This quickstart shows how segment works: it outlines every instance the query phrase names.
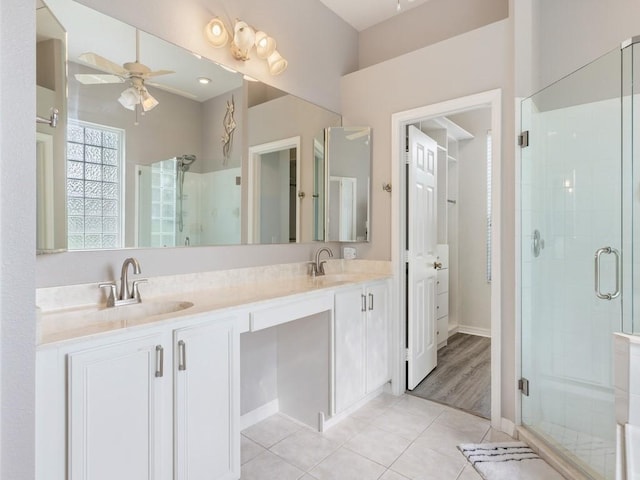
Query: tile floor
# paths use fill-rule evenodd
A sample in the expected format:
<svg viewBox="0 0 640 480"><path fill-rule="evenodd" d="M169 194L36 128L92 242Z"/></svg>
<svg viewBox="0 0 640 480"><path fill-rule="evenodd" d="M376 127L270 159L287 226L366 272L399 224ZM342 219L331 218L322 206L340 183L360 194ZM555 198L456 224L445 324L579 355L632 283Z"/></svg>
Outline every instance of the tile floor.
<svg viewBox="0 0 640 480"><path fill-rule="evenodd" d="M407 395L396 397L389 394L382 394L323 434L297 423L279 413L242 431L242 480L405 480L409 479L466 480L482 479L456 448L461 443L512 441L511 437L491 429L489 421L427 400Z"/></svg>

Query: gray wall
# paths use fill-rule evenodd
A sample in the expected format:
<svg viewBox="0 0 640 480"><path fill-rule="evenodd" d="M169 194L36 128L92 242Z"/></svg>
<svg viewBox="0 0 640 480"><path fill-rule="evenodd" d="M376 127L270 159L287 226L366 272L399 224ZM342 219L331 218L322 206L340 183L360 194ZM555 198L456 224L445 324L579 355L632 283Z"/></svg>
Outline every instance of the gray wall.
<svg viewBox="0 0 640 480"><path fill-rule="evenodd" d="M372 186L372 243L358 245L358 255L363 258L391 260L391 196L380 188L382 184L391 180L391 133L390 120L393 113L411 109L502 87L503 99L502 119L503 123L502 194L503 198L502 227L502 328L503 332L502 391L503 417L515 420L515 300L515 208L514 123L512 64L511 58L512 26L510 20L504 20L345 76L342 83L343 121L345 125L370 124L374 131Z"/></svg>
<svg viewBox="0 0 640 480"><path fill-rule="evenodd" d="M456 297L449 300L459 301L459 311L458 322L461 327L491 331L491 287L486 278L486 184L486 139L487 131L491 129L491 109L481 109L458 115L449 116L450 119L475 136L473 139L460 142L458 149L458 195L457 199L458 219L458 250L459 254L458 273L458 291Z"/></svg>
<svg viewBox="0 0 640 480"><path fill-rule="evenodd" d="M339 81L341 76L357 69L358 34L354 29L328 9L318 0L305 1L303 6L290 0L190 0L138 0L132 9L130 0L81 0L82 3L213 60L224 64L280 89L318 104L335 111L340 111ZM208 44L202 32L206 24L216 15L224 19L229 26L231 20L239 18L254 26L267 32L277 40L278 50L289 61L288 70L276 77L269 75L265 61L252 60L245 63L233 59L228 48L217 49Z"/></svg>
<svg viewBox="0 0 640 480"><path fill-rule="evenodd" d="M35 243L35 186L36 172L35 165L34 118L36 110L35 81L35 24L34 3L21 0L0 0L0 110L3 120L0 124L0 191L2 198L0 205L0 477L4 479L31 479L35 477L34 435L35 395Z"/></svg>
<svg viewBox="0 0 640 480"><path fill-rule="evenodd" d="M359 39L359 69L363 68L436 43L509 17L508 0L431 0L419 6L402 13L360 32ZM452 62L457 60L452 57Z"/></svg>

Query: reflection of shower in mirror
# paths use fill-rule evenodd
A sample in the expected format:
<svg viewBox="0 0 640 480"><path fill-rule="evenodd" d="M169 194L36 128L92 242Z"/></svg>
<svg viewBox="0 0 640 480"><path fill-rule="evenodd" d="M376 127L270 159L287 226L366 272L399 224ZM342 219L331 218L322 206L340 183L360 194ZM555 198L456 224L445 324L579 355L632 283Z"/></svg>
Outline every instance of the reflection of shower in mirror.
<svg viewBox="0 0 640 480"><path fill-rule="evenodd" d="M178 226L179 232L182 232L184 228L183 193L184 185L184 176L191 166L196 160L196 155L190 154L185 154L177 158L176 168L177 166L177 176L178 192L177 197L178 203L177 207L178 211Z"/></svg>

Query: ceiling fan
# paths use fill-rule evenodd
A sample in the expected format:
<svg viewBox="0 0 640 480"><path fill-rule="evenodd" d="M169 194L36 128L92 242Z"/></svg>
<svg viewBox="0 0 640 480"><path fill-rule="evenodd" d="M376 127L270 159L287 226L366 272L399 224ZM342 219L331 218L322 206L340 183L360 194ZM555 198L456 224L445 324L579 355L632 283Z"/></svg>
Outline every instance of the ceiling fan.
<svg viewBox="0 0 640 480"><path fill-rule="evenodd" d="M80 61L106 73L102 74L89 73L85 74L74 74L76 80L83 84L89 85L123 83L128 80L131 86L124 90L118 100L124 107L130 110L135 110L138 104L143 112L149 111L160 103L149 93L145 85L151 85L171 91L173 89L147 81L152 78L176 72L169 70L161 70L153 71L147 66L140 62L140 32L136 28L136 61L125 63L121 66L93 52L84 53L79 56ZM176 92L184 95L186 92Z"/></svg>

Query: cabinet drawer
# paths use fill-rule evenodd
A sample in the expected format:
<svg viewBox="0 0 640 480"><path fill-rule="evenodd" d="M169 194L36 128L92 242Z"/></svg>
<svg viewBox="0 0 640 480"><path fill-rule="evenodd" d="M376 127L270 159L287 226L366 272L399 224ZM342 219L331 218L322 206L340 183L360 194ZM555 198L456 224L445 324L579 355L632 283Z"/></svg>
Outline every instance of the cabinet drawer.
<svg viewBox="0 0 640 480"><path fill-rule="evenodd" d="M439 294L448 291L449 281L449 269L441 269L437 271L437 293Z"/></svg>
<svg viewBox="0 0 640 480"><path fill-rule="evenodd" d="M333 297L330 295L324 295L316 297L294 300L275 306L250 312L250 331L256 331L271 327L294 320L332 309L333 307Z"/></svg>
<svg viewBox="0 0 640 480"><path fill-rule="evenodd" d="M436 317L439 318L448 315L449 301L449 297L448 292L444 292L437 295L437 312Z"/></svg>

